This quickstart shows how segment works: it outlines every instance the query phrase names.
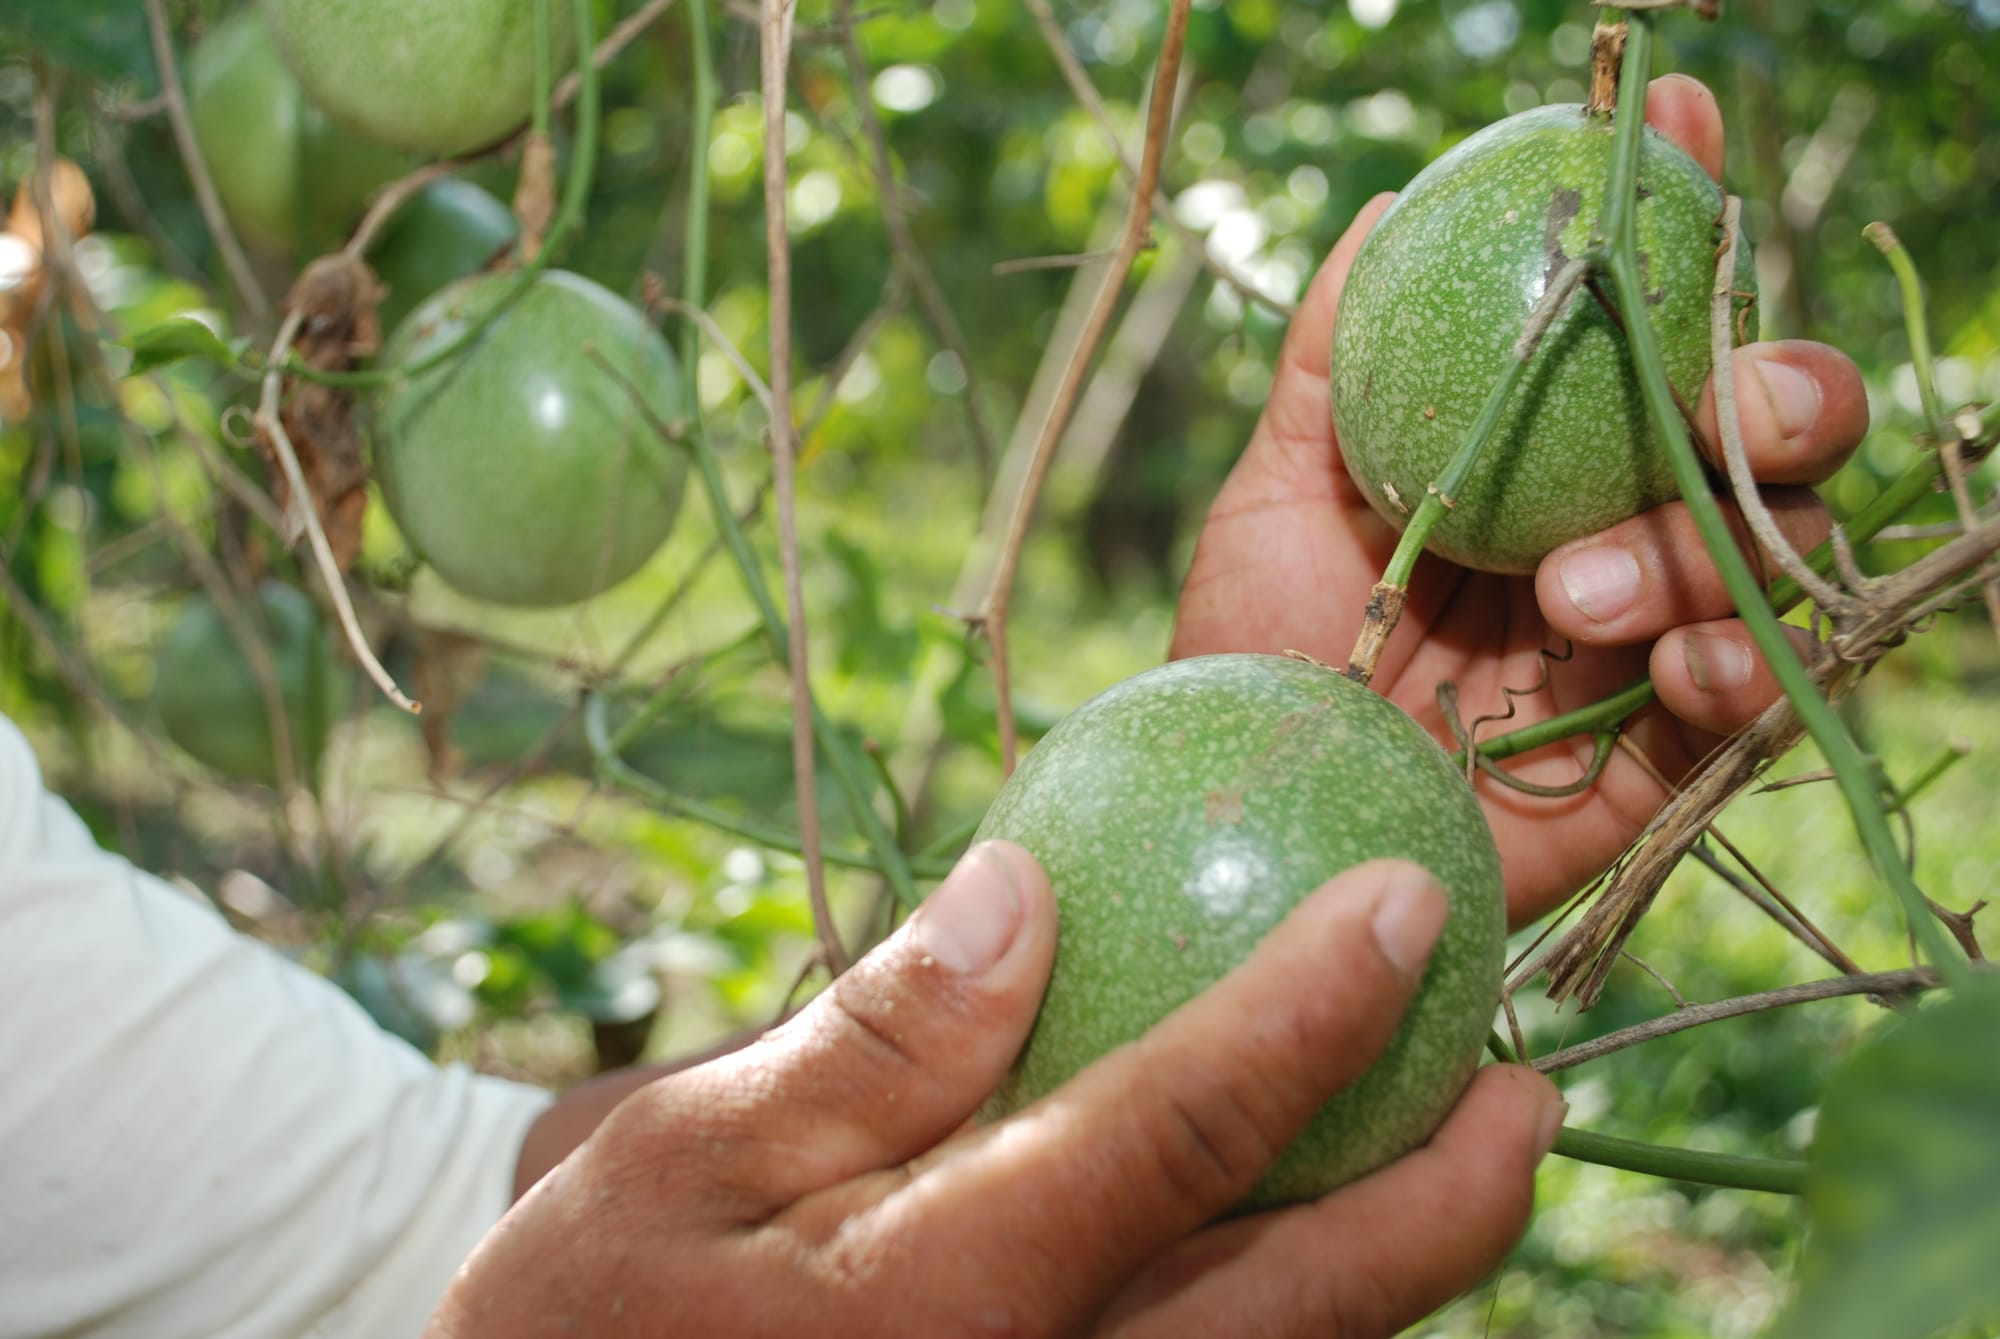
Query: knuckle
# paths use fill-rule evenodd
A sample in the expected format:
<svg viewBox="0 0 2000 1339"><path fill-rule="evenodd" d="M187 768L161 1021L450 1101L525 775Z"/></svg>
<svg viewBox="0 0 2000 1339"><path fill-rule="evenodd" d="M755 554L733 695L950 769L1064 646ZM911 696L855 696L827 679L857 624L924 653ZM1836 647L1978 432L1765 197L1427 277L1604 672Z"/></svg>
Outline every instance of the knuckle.
<svg viewBox="0 0 2000 1339"><path fill-rule="evenodd" d="M826 1021L836 1040L860 1047L870 1070L921 1071L925 1066L920 1033L913 1038L911 1028L922 1024L931 1011L905 1008L907 1002L897 990L865 977L845 975L827 992Z"/></svg>
<svg viewBox="0 0 2000 1339"><path fill-rule="evenodd" d="M1145 1123L1142 1137L1160 1181L1176 1202L1205 1212L1223 1207L1247 1192L1282 1149L1287 1137L1269 1102L1256 1096L1251 1085L1241 1082L1189 1085L1167 1077L1156 1081L1134 1108Z"/></svg>

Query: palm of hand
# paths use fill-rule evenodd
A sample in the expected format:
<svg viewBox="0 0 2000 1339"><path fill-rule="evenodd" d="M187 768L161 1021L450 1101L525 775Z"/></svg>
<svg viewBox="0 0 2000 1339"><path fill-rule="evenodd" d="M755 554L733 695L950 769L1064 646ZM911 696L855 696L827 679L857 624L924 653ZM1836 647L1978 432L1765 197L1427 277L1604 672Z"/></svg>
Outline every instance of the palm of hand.
<svg viewBox="0 0 2000 1339"><path fill-rule="evenodd" d="M1566 799L1531 796L1483 779L1477 788L1500 849L1514 924L1529 921L1592 880L1639 833L1676 782L1728 733L1750 722L1776 695L1775 679L1754 653L1681 504L1675 502L1560 549L1531 578L1475 573L1427 556L1417 565L1401 623L1389 642L1372 684L1449 746L1457 746L1436 695L1439 683L1453 682L1465 722L1514 710L1504 726L1486 726L1483 736L1536 723L1592 703L1650 673L1659 699L1628 721L1624 742L1593 785ZM1381 196L1363 209L1313 281L1289 332L1261 423L1210 512L1180 602L1171 655L1298 651L1335 665L1347 664L1371 588L1392 553L1397 535L1369 506L1345 470L1333 432L1328 367L1339 294L1356 251L1391 197ZM1824 510L1806 487L1837 471L1867 431L1866 398L1851 360L1824 345L1782 340L1737 350L1738 419L1750 465L1789 539L1802 547L1825 537ZM1713 98L1695 81L1672 75L1653 83L1647 118L1720 176L1722 128ZM1548 746L1508 763L1510 772L1541 786L1562 786L1583 776L1595 744L1587 735ZM1613 605L1591 600L1590 560L1612 556L1631 574L1630 590ZM1715 437L1713 397L1705 392L1698 405L1709 441Z"/></svg>

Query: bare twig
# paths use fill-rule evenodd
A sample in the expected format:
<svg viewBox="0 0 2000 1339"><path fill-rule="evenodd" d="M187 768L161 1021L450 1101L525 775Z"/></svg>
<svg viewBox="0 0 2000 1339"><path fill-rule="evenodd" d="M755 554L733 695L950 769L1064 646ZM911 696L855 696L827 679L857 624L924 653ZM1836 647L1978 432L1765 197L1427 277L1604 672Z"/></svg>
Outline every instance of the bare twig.
<svg viewBox="0 0 2000 1339"><path fill-rule="evenodd" d="M1847 974L1859 974L1863 969L1798 912L1795 906L1774 896L1770 884L1746 861L1743 866L1756 878L1748 877L1729 865L1704 842L1695 844L1691 851L1694 858L1778 925L1835 968ZM1720 836L1711 825L1710 836Z"/></svg>
<svg viewBox="0 0 2000 1339"><path fill-rule="evenodd" d="M1134 162L1111 122L1106 105L1080 60L1076 56L1047 0L1027 0L1027 5L1051 55L1073 95L1091 115L1110 146L1129 185L1137 186L1143 165ZM1293 304L1269 294L1251 280L1217 258L1208 250L1205 238L1181 221L1155 180L1152 189L1140 198L1150 197L1152 212L1200 255L1206 268L1248 301L1255 302L1290 320L1297 310ZM1156 86L1154 98L1157 102L1161 96Z"/></svg>
<svg viewBox="0 0 2000 1339"><path fill-rule="evenodd" d="M1969 532L1979 524L1979 510L1974 504L1967 482L1961 441L1955 436L1939 445L1940 460L1962 527ZM2000 578L1986 582L1983 588L1983 596L1992 626L2000 630Z"/></svg>
<svg viewBox="0 0 2000 1339"><path fill-rule="evenodd" d="M760 377L742 352L706 311L663 293L652 298L650 305L660 310L682 315L693 321L724 355L775 423L776 419L774 392ZM696 369L689 369L690 377Z"/></svg>
<svg viewBox="0 0 2000 1339"><path fill-rule="evenodd" d="M1825 999L1858 995L1880 996L1893 1003L1941 984L1935 970L1922 967L1897 971L1835 977L1707 1004L1688 1005L1677 1011L1549 1054L1530 1062L1541 1073L1557 1072L1641 1043L1715 1021Z"/></svg>
<svg viewBox="0 0 2000 1339"><path fill-rule="evenodd" d="M794 778L802 852L821 953L834 976L846 971L849 961L828 903L816 791L816 756L813 731L807 632L797 536L794 468L796 445L791 399L791 274L787 212L788 161L785 150L786 95L793 12L790 0L762 0L761 37L761 85L764 138L764 193L767 256L770 354L769 435L777 523L787 603L788 655L792 692Z"/></svg>
<svg viewBox="0 0 2000 1339"><path fill-rule="evenodd" d="M1724 241L1717 259L1711 306L1712 381L1717 411L1718 429L1729 481L1740 513L1759 547L1837 623L1855 608L1854 597L1834 586L1810 567L1781 532L1763 499L1754 475L1750 469L1738 419L1733 370L1736 257L1740 239L1740 198L1727 196L1723 216Z"/></svg>
<svg viewBox="0 0 2000 1339"><path fill-rule="evenodd" d="M1683 1010L1690 1007L1687 1000L1664 974L1639 957L1628 950L1624 950L1621 955L1651 978L1665 990L1675 1003L1676 1007Z"/></svg>
<svg viewBox="0 0 2000 1339"><path fill-rule="evenodd" d="M327 594L351 651L369 678L392 703L414 715L422 708L400 690L367 643L293 445L280 419L284 365L303 318L301 310L288 311L274 342L263 378L255 423L268 440L284 474L291 494L291 509L307 540Z"/></svg>
<svg viewBox="0 0 2000 1339"><path fill-rule="evenodd" d="M259 327L268 325L272 310L227 219L195 134L180 77L163 0L145 0L154 56L173 135L194 189L200 212L249 315Z"/></svg>
<svg viewBox="0 0 2000 1339"><path fill-rule="evenodd" d="M1103 277L1080 340L1042 428L1028 474L1017 497L995 577L980 610L980 621L993 650L1003 773L1011 775L1019 748L1009 680L1006 626L1014 579L1040 487L1096 350L1118 302L1125 281L1147 233L1151 202L1159 181L1186 30L1190 0L1173 0L1152 88L1144 152L1118 251Z"/></svg>
<svg viewBox="0 0 2000 1339"><path fill-rule="evenodd" d="M980 410L981 387L965 336L911 230L903 187L896 179L892 156L869 90L872 77L856 31L852 0L842 0L838 11L841 36L855 107L869 147L869 160L880 195L883 221L900 272L908 277L928 321L942 343L958 359L966 380L962 399L975 450L980 482L990 480L997 455L991 433Z"/></svg>

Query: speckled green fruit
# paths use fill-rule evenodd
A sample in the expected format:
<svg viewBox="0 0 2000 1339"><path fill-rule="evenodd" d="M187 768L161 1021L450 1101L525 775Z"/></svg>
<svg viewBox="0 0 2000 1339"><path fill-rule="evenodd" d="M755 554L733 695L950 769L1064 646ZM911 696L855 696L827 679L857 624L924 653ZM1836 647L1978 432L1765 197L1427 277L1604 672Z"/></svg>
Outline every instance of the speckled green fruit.
<svg viewBox="0 0 2000 1339"><path fill-rule="evenodd" d="M275 784L278 771L269 710L260 681L217 608L205 597L194 597L162 639L156 656L154 706L166 734L193 757L231 779ZM310 598L294 588L269 581L259 588L255 602L241 602L241 610L268 651L284 711L287 736L298 778L309 779L317 768L330 730L349 700L349 678L335 658L330 632Z"/></svg>
<svg viewBox="0 0 2000 1339"><path fill-rule="evenodd" d="M1538 108L1487 126L1420 172L1379 221L1357 255L1343 290L1332 353L1334 421L1345 463L1375 509L1400 528L1468 436L1536 303L1565 261L1586 251L1598 225L1612 150L1612 121L1570 105ZM1549 550L1678 496L1663 445L1649 426L1624 337L1590 293L1579 290L1550 330L1451 510L1428 538L1427 548L1469 568L1512 573L1530 572ZM1636 225L1652 320L1670 381L1692 404L1710 369L1709 307L1722 206L1720 190L1699 164L1649 127L1643 133ZM1735 282L1745 294L1755 286L1746 245Z"/></svg>
<svg viewBox="0 0 2000 1339"><path fill-rule="evenodd" d="M1387 1050L1361 1078L1326 1105L1265 1176L1243 1208L1309 1200L1382 1165L1425 1140L1455 1103L1474 1069L1500 997L1506 904L1495 845L1470 788L1438 744L1390 702L1329 669L1279 656L1221 655L1175 662L1116 685L1067 716L1037 745L998 796L977 836L1018 841L1039 859L1053 883L1061 919L1052 979L1026 1048L985 1113L996 1119L1045 1096L1103 1054L1129 1042L1234 968L1297 902L1329 878L1370 858L1401 857L1426 865L1446 886L1452 910L1417 996Z"/></svg>
<svg viewBox="0 0 2000 1339"><path fill-rule="evenodd" d="M186 73L191 117L205 162L227 215L239 231L264 246L316 250L333 244L358 218L371 194L410 166L406 156L331 124L307 99L281 61L262 16L247 8L218 23L190 52Z"/></svg>
<svg viewBox="0 0 2000 1339"><path fill-rule="evenodd" d="M391 331L424 299L453 281L478 272L518 235L518 223L509 208L481 187L450 177L429 184L390 218L367 258L387 292L376 312L382 330Z"/></svg>
<svg viewBox="0 0 2000 1339"><path fill-rule="evenodd" d="M680 364L662 338L627 302L572 272L546 271L466 348L430 370L396 379L376 407L375 468L386 505L414 551L453 587L474 598L515 606L554 606L586 600L638 571L669 534L685 486L685 452L661 438L633 395L638 390L655 421L668 424L685 416ZM395 330L383 348L382 367L403 370L450 345L512 291L519 275L497 272L459 280L424 302Z"/></svg>
<svg viewBox="0 0 2000 1339"><path fill-rule="evenodd" d="M534 6L525 0L264 0L264 10L283 58L308 94L336 121L381 142L420 153L449 156L485 147L524 125L531 115L534 87ZM576 39L567 4L551 6L557 68L569 63Z"/></svg>

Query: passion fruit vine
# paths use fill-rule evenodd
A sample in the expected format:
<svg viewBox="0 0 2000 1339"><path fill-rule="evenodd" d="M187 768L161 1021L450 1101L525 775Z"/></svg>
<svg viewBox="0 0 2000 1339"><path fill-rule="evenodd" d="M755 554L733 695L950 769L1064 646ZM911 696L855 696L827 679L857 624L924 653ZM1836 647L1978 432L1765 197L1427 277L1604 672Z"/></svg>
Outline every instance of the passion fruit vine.
<svg viewBox="0 0 2000 1339"><path fill-rule="evenodd" d="M1475 1067L1500 997L1506 906L1497 850L1469 785L1436 742L1388 700L1322 666L1273 655L1217 655L1172 663L1116 685L1058 723L1002 789L977 836L1018 841L1038 858L1052 881L1061 916L1051 981L1028 1043L985 1113L997 1119L1048 1094L1100 1056L1134 1039L1236 966L1297 902L1326 880L1369 859L1398 856L1424 865L1443 882L1452 909L1418 992L1387 1050L1361 1078L1327 1104L1278 1160L1242 1207L1253 1208L1314 1198L1399 1156L1427 1138L1456 1102Z"/></svg>
<svg viewBox="0 0 2000 1339"><path fill-rule="evenodd" d="M1613 120L1574 104L1529 110L1484 128L1421 171L1380 219L1355 258L1339 306L1331 363L1335 429L1345 464L1374 508L1399 529L1463 444L1539 299L1568 261L1585 253L1597 235L1613 148ZM1551 325L1484 450L1425 546L1464 567L1507 573L1529 573L1550 550L1678 496L1664 445L1650 426L1623 332L1600 302L1580 288ZM1653 326L1670 381L1691 404L1711 369L1709 308L1724 200L1706 170L1650 126L1643 132L1635 219ZM1756 284L1747 246L1739 246L1736 285L1746 304ZM1739 321L1740 338L1755 338L1754 306Z"/></svg>

